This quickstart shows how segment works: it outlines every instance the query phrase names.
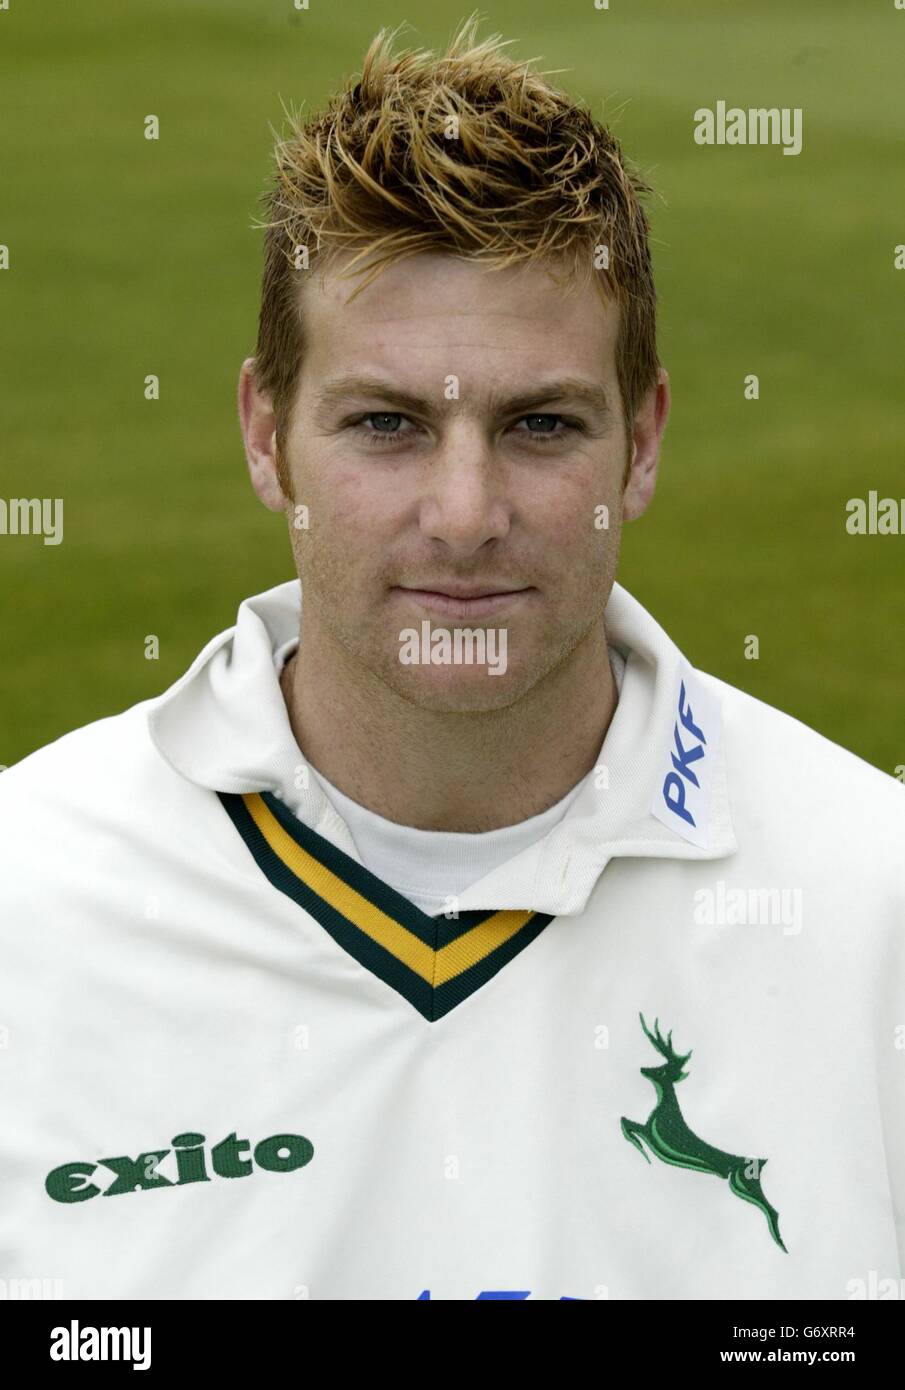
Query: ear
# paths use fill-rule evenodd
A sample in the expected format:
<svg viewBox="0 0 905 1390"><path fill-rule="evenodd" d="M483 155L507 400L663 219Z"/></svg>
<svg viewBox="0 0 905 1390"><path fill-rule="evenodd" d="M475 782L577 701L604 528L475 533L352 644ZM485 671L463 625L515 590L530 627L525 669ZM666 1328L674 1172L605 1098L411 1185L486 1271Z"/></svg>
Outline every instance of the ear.
<svg viewBox="0 0 905 1390"><path fill-rule="evenodd" d="M630 521L642 515L648 506L654 494L659 458L660 446L671 404L668 373L661 367L658 373L658 382L646 395L635 417L632 439L632 457L623 496L623 519Z"/></svg>
<svg viewBox="0 0 905 1390"><path fill-rule="evenodd" d="M242 363L238 388L238 411L252 487L260 501L271 511L284 512L287 500L280 484L277 460L276 422L269 397L259 391L254 376L255 358L248 358Z"/></svg>

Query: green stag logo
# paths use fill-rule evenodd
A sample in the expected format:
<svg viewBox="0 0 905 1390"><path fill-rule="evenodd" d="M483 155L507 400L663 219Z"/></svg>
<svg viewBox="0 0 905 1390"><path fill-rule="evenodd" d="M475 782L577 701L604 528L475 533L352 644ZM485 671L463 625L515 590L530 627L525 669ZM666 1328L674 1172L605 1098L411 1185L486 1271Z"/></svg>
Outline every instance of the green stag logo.
<svg viewBox="0 0 905 1390"><path fill-rule="evenodd" d="M786 1252L786 1248L779 1234L778 1213L767 1200L761 1188L759 1176L767 1160L749 1158L724 1152L705 1143L690 1129L683 1118L675 1092L675 1085L688 1075L682 1069L693 1053L678 1055L671 1045L671 1031L665 1040L661 1037L657 1019L653 1035L649 1030L643 1016L639 1014L643 1030L655 1049L665 1060L664 1064L640 1068L642 1074L654 1084L657 1098L656 1105L644 1124L621 1117L621 1128L624 1135L643 1155L647 1161L651 1161L641 1142L642 1138L653 1154L666 1163L728 1178L730 1190L743 1200L751 1202L764 1213L773 1239Z"/></svg>

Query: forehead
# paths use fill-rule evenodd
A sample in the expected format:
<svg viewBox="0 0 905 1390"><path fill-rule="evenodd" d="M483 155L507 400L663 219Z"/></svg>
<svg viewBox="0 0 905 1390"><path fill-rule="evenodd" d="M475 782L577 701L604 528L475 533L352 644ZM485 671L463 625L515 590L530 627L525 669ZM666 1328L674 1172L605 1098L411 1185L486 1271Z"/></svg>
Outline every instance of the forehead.
<svg viewBox="0 0 905 1390"><path fill-rule="evenodd" d="M306 344L302 377L311 380L339 370L384 369L412 381L453 374L489 387L501 373L511 380L564 373L584 374L605 382L612 379L619 310L615 302L604 303L589 279L568 288L552 279L550 266L540 261L496 271L446 254L414 255L389 267L353 299L359 280L339 278L346 259L336 261L304 282L300 301Z"/></svg>

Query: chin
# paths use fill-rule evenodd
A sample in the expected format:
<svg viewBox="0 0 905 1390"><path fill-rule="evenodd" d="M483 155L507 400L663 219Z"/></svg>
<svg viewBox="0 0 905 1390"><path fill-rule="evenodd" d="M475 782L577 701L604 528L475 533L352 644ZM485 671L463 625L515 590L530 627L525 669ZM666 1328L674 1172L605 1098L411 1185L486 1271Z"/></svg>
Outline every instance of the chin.
<svg viewBox="0 0 905 1390"><path fill-rule="evenodd" d="M389 682L394 690L407 702L420 708L440 713L484 713L503 709L517 702L531 685L520 672L511 668L499 676L490 675L485 667L442 667L401 668L397 665Z"/></svg>

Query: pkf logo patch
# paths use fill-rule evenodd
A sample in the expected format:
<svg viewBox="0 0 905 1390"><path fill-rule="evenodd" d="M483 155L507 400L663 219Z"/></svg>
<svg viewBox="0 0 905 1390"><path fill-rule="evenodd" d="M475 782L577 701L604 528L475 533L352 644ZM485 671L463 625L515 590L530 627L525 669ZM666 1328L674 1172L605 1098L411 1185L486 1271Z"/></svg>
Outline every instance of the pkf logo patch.
<svg viewBox="0 0 905 1390"><path fill-rule="evenodd" d="M651 812L659 821L690 842L702 848L708 845L712 777L721 723L720 701L707 690L691 668L683 661L678 674L673 727L664 765L658 776Z"/></svg>

